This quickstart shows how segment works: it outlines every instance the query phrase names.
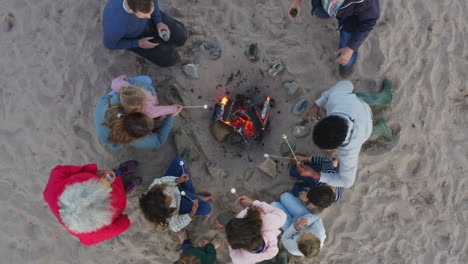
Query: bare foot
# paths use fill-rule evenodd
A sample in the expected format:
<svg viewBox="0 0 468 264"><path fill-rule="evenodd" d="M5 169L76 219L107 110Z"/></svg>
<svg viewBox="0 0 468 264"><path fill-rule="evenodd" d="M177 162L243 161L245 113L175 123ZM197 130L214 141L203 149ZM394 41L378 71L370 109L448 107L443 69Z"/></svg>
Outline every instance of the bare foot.
<svg viewBox="0 0 468 264"><path fill-rule="evenodd" d="M215 249L216 249L222 244L222 240L218 238L214 238L216 239L213 239L211 243L214 245Z"/></svg>
<svg viewBox="0 0 468 264"><path fill-rule="evenodd" d="M213 200L213 197L211 196L199 196L199 198L205 201L208 201Z"/></svg>
<svg viewBox="0 0 468 264"><path fill-rule="evenodd" d="M215 229L220 229L224 228L224 226L220 224L218 220L215 220L213 225Z"/></svg>

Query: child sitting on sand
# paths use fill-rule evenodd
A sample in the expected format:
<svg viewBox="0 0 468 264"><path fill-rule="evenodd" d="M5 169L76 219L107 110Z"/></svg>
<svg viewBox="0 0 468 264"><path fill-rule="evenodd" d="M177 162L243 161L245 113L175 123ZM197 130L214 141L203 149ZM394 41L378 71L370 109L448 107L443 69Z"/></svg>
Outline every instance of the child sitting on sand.
<svg viewBox="0 0 468 264"><path fill-rule="evenodd" d="M318 180L308 177L302 177L297 169L297 165L292 165L290 169L290 176L304 181L302 182L294 184L291 193L302 201L311 203L320 208L325 208L335 203L341 199L344 191L344 187L335 187L318 181ZM308 166L320 173L322 172L327 173L337 173L338 171L333 162L330 158L316 156L312 157L296 156L301 163L301 166Z"/></svg>
<svg viewBox="0 0 468 264"><path fill-rule="evenodd" d="M280 209L286 213L287 217L286 223L281 227L284 231L281 240L284 246L290 254L297 256L304 256L308 258L313 258L318 255L326 237L325 230L321 218L310 213L295 196L290 193L283 193L280 198L280 202L273 202L272 205Z"/></svg>
<svg viewBox="0 0 468 264"><path fill-rule="evenodd" d="M126 113L137 112L141 112L152 118L157 118L162 116L175 114L181 106L180 105L162 106L158 105L157 93L151 85L153 81L147 76L140 76L128 79L126 75L122 75L112 80L111 88L113 92L119 93L120 102L124 108ZM128 82L129 80L132 84Z"/></svg>
<svg viewBox="0 0 468 264"><path fill-rule="evenodd" d="M247 207L225 225L225 229L231 258L234 264L253 264L265 260L273 259L279 253L277 236L280 234L280 227L285 223L286 217L285 213L281 210L274 207L264 202L254 201L246 196L242 196L235 202Z"/></svg>
<svg viewBox="0 0 468 264"><path fill-rule="evenodd" d="M216 252L216 248L220 247L220 242L216 240L212 243L207 240L201 241L202 247L194 247L191 241L188 237L186 230L183 230L178 233L179 238L182 243L182 252L181 256L178 261L174 262L174 264L215 264L217 256Z"/></svg>
<svg viewBox="0 0 468 264"><path fill-rule="evenodd" d="M212 197L197 197L193 186L188 174L188 168L185 161L181 158L176 158L172 163L162 178L156 178L150 186L147 192L141 196L139 201L140 207L146 219L157 226L168 227L173 231L177 232L188 226L194 216L199 215L206 215L210 213L211 207L207 201Z"/></svg>

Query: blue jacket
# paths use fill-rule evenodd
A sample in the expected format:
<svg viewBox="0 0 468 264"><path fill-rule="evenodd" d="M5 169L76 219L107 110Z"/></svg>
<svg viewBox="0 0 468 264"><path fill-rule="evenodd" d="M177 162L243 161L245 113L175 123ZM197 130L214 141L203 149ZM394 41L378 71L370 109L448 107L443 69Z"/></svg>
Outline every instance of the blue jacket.
<svg viewBox="0 0 468 264"><path fill-rule="evenodd" d="M108 0L108 1L103 11L103 40L105 47L112 50L136 48L138 47L138 41L137 37L143 32L149 20L150 19L143 19L136 17L136 16L125 11L123 7L123 0ZM155 25L156 24L162 22L162 20L158 3L158 0L153 0L154 4L154 10L151 17Z"/></svg>
<svg viewBox="0 0 468 264"><path fill-rule="evenodd" d="M336 16L339 22L339 27L346 32L352 32L352 38L347 46L356 51L360 47L374 27L380 15L379 0L346 0L341 7Z"/></svg>
<svg viewBox="0 0 468 264"><path fill-rule="evenodd" d="M110 129L102 124L105 122L105 113L109 105L109 103L114 104L120 103L119 94L114 92L110 92L99 100L94 109L94 120L97 133L100 139L112 149L118 149L122 147L122 144L115 144L109 141L108 137ZM148 149L157 148L163 145L167 139L167 138L173 127L173 117L168 115L163 122L161 128L145 137L133 142L129 143L129 145L139 148L144 148ZM147 76L139 76L134 78L128 78L125 80L131 84L143 87L156 95L156 92L151 85L152 83L151 79Z"/></svg>

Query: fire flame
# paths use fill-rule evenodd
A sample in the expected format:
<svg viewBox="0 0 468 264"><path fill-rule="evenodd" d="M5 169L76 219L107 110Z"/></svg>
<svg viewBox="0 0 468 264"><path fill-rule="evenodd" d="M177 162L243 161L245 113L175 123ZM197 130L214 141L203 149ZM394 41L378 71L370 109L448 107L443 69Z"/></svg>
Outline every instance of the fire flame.
<svg viewBox="0 0 468 264"><path fill-rule="evenodd" d="M221 101L220 104L222 105L226 105L227 104L229 100L227 96L224 96Z"/></svg>

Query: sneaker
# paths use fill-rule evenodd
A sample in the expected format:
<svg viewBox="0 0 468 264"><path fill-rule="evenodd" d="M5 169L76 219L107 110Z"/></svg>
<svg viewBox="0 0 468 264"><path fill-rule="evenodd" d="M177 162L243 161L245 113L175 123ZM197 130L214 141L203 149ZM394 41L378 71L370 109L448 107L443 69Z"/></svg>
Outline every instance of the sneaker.
<svg viewBox="0 0 468 264"><path fill-rule="evenodd" d="M135 172L138 164L139 163L135 160L130 160L123 163L122 163L115 169L114 170L116 173L116 175L125 176L127 175Z"/></svg>
<svg viewBox="0 0 468 264"><path fill-rule="evenodd" d="M133 176L129 181L125 182L124 181L124 186L125 192L127 195L132 193L139 189L142 183L142 179L139 177L137 176Z"/></svg>
<svg viewBox="0 0 468 264"><path fill-rule="evenodd" d="M354 65L348 66L344 66L340 64L339 67L339 73L342 78L349 78L347 77L351 76L354 71Z"/></svg>

